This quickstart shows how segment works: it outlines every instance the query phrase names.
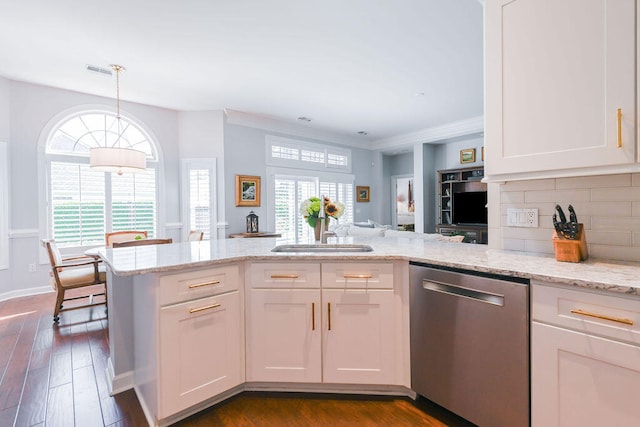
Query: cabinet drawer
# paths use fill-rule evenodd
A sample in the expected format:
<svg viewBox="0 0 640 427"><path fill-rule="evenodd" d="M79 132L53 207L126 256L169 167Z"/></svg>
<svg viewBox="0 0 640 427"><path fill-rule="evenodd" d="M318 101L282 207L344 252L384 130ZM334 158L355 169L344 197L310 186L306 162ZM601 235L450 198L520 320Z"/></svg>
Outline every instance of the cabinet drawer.
<svg viewBox="0 0 640 427"><path fill-rule="evenodd" d="M250 286L253 288L320 288L320 267L318 263L252 263L249 268Z"/></svg>
<svg viewBox="0 0 640 427"><path fill-rule="evenodd" d="M364 289L393 289L394 285L393 278L393 263L322 263L322 284L323 288L337 288L341 289L345 288Z"/></svg>
<svg viewBox="0 0 640 427"><path fill-rule="evenodd" d="M160 281L160 305L166 305L219 294L239 289L239 268L237 264L228 266L192 271L184 273L165 275L161 276Z"/></svg>
<svg viewBox="0 0 640 427"><path fill-rule="evenodd" d="M569 328L579 331L634 343L640 345L640 299L630 299L588 292L545 286L538 283L533 283L531 288L532 314L532 320Z"/></svg>

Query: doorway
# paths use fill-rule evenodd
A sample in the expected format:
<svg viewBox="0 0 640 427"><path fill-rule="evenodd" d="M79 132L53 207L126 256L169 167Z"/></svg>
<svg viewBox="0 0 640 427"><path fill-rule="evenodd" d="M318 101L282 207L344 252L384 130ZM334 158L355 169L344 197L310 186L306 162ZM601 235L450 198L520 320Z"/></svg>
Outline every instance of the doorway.
<svg viewBox="0 0 640 427"><path fill-rule="evenodd" d="M397 175L391 177L392 201L392 225L396 230L414 231L415 227L414 199L413 182L413 175Z"/></svg>

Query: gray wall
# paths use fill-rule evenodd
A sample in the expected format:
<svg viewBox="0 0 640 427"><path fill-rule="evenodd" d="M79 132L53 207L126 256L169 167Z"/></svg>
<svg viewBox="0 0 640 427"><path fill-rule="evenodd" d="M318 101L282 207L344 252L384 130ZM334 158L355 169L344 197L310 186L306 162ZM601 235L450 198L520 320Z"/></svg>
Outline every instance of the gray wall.
<svg viewBox="0 0 640 427"><path fill-rule="evenodd" d="M225 194L226 216L229 225L227 233L234 233L246 231L245 218L252 209L260 218L260 230L271 231L266 223L267 214L266 210L268 194L267 193L266 159L265 136L272 135L328 145L336 145L317 140L233 124L226 124L224 131L225 181ZM371 150L349 147L352 151L352 173L355 177L355 185L371 185L371 201L367 203L355 203L354 221L364 221L372 216L372 206L381 202L381 197L373 186L374 154ZM235 175L256 175L261 177L261 206L253 208L235 206Z"/></svg>
<svg viewBox="0 0 640 427"><path fill-rule="evenodd" d="M99 107L114 111L114 100L85 94L36 85L0 79L0 135L8 141L10 165L9 186L10 197L9 216L10 241L9 246L9 269L0 271L0 299L52 289L48 286L48 264L41 251L39 241L41 234L40 226L39 175L44 172L38 166L38 142L45 137L44 131L62 112L79 107ZM159 184L165 199L159 202L164 210L164 222L159 225L162 229L166 223L179 224L179 165L178 116L174 111L126 102L122 102L122 114L143 123L156 139L163 156L162 172ZM162 233L176 239L180 239L179 231L170 228ZM33 263L37 264L37 271L30 274L28 266Z"/></svg>

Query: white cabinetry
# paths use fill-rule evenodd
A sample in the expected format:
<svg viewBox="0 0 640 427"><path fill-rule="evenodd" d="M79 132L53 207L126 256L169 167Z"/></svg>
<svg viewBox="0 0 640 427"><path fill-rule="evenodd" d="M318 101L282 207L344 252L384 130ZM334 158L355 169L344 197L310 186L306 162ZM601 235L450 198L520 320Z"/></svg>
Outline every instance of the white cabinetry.
<svg viewBox="0 0 640 427"><path fill-rule="evenodd" d="M146 283L136 283L135 293L142 305L136 311L136 383L145 405L150 408L159 421L211 398L244 382L243 349L244 340L239 282L240 278L238 264L221 267L159 276L158 280L150 280ZM148 361L157 359L157 367Z"/></svg>
<svg viewBox="0 0 640 427"><path fill-rule="evenodd" d="M250 289L247 293L247 381L312 382L321 382L320 289L320 268L318 264L290 264L252 264L250 268Z"/></svg>
<svg viewBox="0 0 640 427"><path fill-rule="evenodd" d="M637 398L640 394L640 300L630 299L532 284L532 427L557 426L563 427L592 425L625 426L636 425L640 419L640 407L637 403Z"/></svg>
<svg viewBox="0 0 640 427"><path fill-rule="evenodd" d="M380 384L394 384L395 362L395 333L393 264L376 264L340 263L340 264L322 264L323 352L323 381L331 383Z"/></svg>
<svg viewBox="0 0 640 427"><path fill-rule="evenodd" d="M404 384L398 349L403 343L397 339L401 332L397 313L393 263L355 263L253 263L249 268L247 327L247 381L373 384Z"/></svg>
<svg viewBox="0 0 640 427"><path fill-rule="evenodd" d="M636 162L636 0L486 0L485 7L486 121L485 125L486 155L485 174L490 178L521 175L533 172L569 170L574 169L581 174L588 168L616 165L630 165ZM618 108L622 112L618 125Z"/></svg>

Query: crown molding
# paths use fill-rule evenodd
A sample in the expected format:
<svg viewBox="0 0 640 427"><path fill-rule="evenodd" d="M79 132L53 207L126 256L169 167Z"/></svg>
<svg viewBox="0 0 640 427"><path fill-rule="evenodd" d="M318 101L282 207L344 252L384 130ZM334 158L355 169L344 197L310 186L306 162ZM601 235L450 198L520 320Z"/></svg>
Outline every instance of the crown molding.
<svg viewBox="0 0 640 427"><path fill-rule="evenodd" d="M377 150L395 149L408 146L417 143L429 143L457 137L479 133L484 131L484 116L478 116L472 118L449 123L442 125L392 137L377 140L372 143L371 148Z"/></svg>
<svg viewBox="0 0 640 427"><path fill-rule="evenodd" d="M372 149L370 140L366 139L359 139L322 130L309 128L302 125L294 124L271 118L229 109L225 109L226 123L231 124L255 128L272 132L276 132L292 136L303 137L320 141L366 149Z"/></svg>

